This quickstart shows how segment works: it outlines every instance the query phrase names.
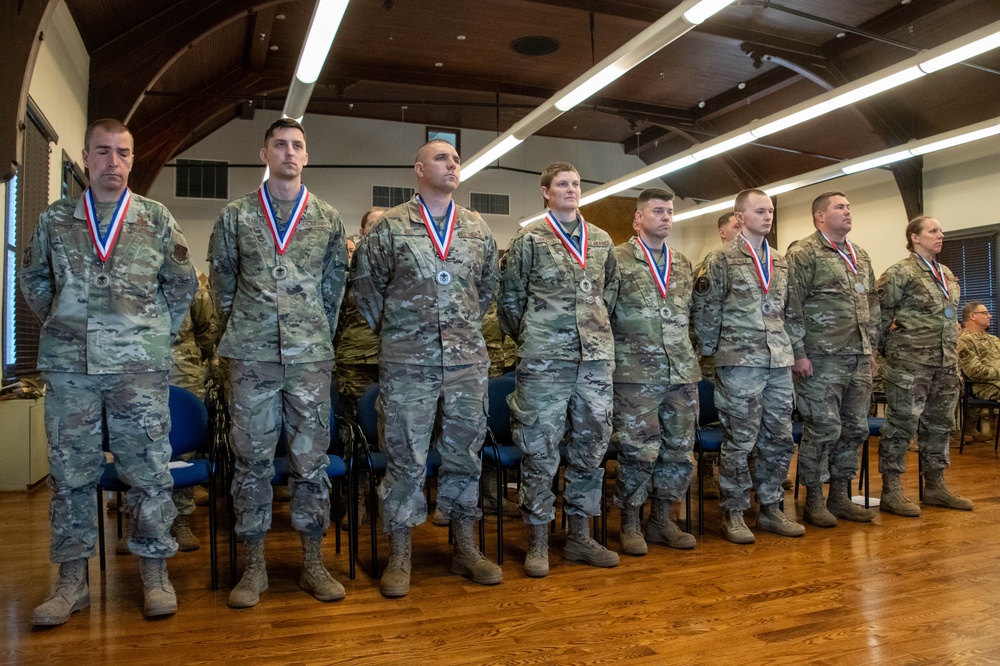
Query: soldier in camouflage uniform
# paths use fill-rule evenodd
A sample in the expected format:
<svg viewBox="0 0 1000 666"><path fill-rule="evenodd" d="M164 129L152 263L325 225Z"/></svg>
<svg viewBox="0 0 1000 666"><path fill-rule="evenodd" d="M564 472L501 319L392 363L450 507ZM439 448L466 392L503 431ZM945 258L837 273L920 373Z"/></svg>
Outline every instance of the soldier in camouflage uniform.
<svg viewBox="0 0 1000 666"><path fill-rule="evenodd" d="M507 400L511 409L513 437L522 453L520 499L523 517L529 528L529 545L524 567L528 576L544 577L549 571L547 524L555 518L555 495L551 486L560 464L560 443L567 438L564 502L570 529L563 557L601 567L617 566L619 558L589 536L588 517L599 515L604 470L601 466L611 435L614 342L603 292L615 269L611 236L579 216L580 176L570 163L553 163L541 174L541 190L548 209L545 219L527 225L517 232L502 260L498 312L502 329L519 342L515 390Z"/></svg>
<svg viewBox="0 0 1000 666"><path fill-rule="evenodd" d="M990 326L991 314L984 304L978 301L970 301L962 307L963 330L958 339L958 363L961 370L974 383L972 392L979 398L991 400L1000 400L1000 339L987 332ZM972 427L967 425L964 434L972 441L989 441L991 438L978 430L982 410L970 409L968 417Z"/></svg>
<svg viewBox="0 0 1000 666"><path fill-rule="evenodd" d="M483 320L483 332L490 360L489 378L498 377L513 370L516 364L517 354L517 346L515 340L503 332L500 326L496 302L494 299Z"/></svg>
<svg viewBox="0 0 1000 666"><path fill-rule="evenodd" d="M330 483L327 474L331 406L330 391L334 355L333 338L345 285L346 254L345 231L336 209L307 191L300 178L307 161L305 132L297 121L282 117L267 129L259 157L269 166L270 178L257 190L230 203L220 212L210 243L211 285L223 332L217 354L230 360L232 443L235 453L235 471L231 490L236 517L235 532L245 538L247 568L227 601L234 609L254 606L268 586L264 557L264 538L271 525L273 462L280 434L284 429L289 460L292 526L300 533L304 554L300 586L322 602L344 598L344 588L329 574L322 562L322 541L330 520Z"/></svg>
<svg viewBox="0 0 1000 666"><path fill-rule="evenodd" d="M743 230L738 238L709 254L705 261L706 274L695 281L694 320L702 355L716 355L716 402L724 432L720 464L721 506L725 513L723 535L733 543L754 543L754 536L742 518L750 503L749 491L753 485L761 502L757 528L785 536L802 536L805 527L790 520L778 507L783 495L781 485L786 476L794 448L791 436L792 388L792 349L783 323L787 292L787 265L784 258L769 248L765 236L771 230L774 208L770 198L761 190L745 190L737 196L734 208ZM755 464L752 482L747 460L751 455Z"/></svg>
<svg viewBox="0 0 1000 666"><path fill-rule="evenodd" d="M719 454L714 452L704 453L703 459L704 465L699 471L703 497L707 499L720 499L720 487L715 475L715 469L719 461ZM723 245L730 242L738 236L742 227L741 222L736 217L734 212L725 212L717 219L717 232ZM702 377L714 383L715 377L715 363L714 356L699 355L698 356ZM706 273L703 262L696 265L693 271L694 282ZM692 320L689 330L689 337L695 350L699 348Z"/></svg>
<svg viewBox="0 0 1000 666"><path fill-rule="evenodd" d="M49 450L52 540L49 558L59 565L59 578L50 597L33 611L34 625L55 625L67 622L71 613L90 604L86 561L94 555L97 538L95 493L104 466L103 435L107 438L118 476L129 485L125 504L136 522L128 546L139 557L146 617L175 613L177 598L167 575L166 561L178 548L169 530L176 514L171 498L168 390L171 340L180 327L197 285L186 242L172 216L161 204L130 192L126 185L134 157L132 135L119 120L103 119L89 126L82 158L90 173L91 185L82 197L60 199L43 212L23 255L19 279L25 300L42 323L37 362L46 384L45 421Z"/></svg>
<svg viewBox="0 0 1000 666"><path fill-rule="evenodd" d="M627 555L645 555L648 541L687 550L697 545L693 536L681 530L671 519L671 504L681 501L687 491L693 471L692 455L698 410L697 382L701 375L688 333L693 281L690 261L665 243L672 227L673 194L661 189L645 189L639 195L633 225L638 235L615 248L616 268L603 292L615 340L614 401L614 432L612 440L618 451L617 485L614 501L621 509L621 547ZM645 502L651 483L653 496L652 509L644 537L638 512Z"/></svg>
<svg viewBox="0 0 1000 666"><path fill-rule="evenodd" d="M804 434L798 454L799 475L807 490L805 520L819 527L835 527L838 518L858 522L872 522L875 513L851 502L850 484L858 469L860 451L868 436L867 414L872 392L872 354L877 344L879 309L875 280L867 252L846 238L852 227L850 204L844 192L827 192L818 196L811 206L816 233L804 238L788 251L789 282L786 324L796 362L792 365L799 411L804 419ZM824 506L821 475L823 461L828 461L830 484L829 498Z"/></svg>
<svg viewBox="0 0 1000 666"><path fill-rule="evenodd" d="M377 405L381 448L387 459L387 471L379 487L384 528L390 536L390 558L379 587L386 597L401 597L409 591L412 528L426 521L427 505L423 490L428 450L433 439L441 456L437 499L440 510L451 520L456 536L450 570L483 585L502 582L502 569L482 556L473 536L473 525L481 514L477 506L481 464L478 454L486 432L488 360L481 324L494 290L498 250L489 228L477 214L457 205L451 196L459 184L459 154L449 142L434 139L417 150L414 167L418 194L409 202L389 210L371 232L362 239L351 291L363 316L380 338L380 393Z"/></svg>
<svg viewBox="0 0 1000 666"><path fill-rule="evenodd" d="M907 248L912 254L888 268L877 282L881 311L879 347L886 360L885 374L887 407L879 445L879 467L883 481L880 510L914 518L920 515L920 507L906 498L901 487L900 476L905 470L907 443L916 433L925 485L922 503L961 510L973 510L972 502L953 493L944 485L943 470L949 466L948 440L954 426L954 416L960 388L957 359L959 285L951 271L936 260L945 236L938 221L928 216L917 216L906 227Z"/></svg>

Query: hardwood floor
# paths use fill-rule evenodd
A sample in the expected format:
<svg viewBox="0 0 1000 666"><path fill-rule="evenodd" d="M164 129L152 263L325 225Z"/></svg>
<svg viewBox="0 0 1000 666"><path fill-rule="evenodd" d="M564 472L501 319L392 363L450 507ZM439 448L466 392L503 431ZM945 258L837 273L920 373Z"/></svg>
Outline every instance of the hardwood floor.
<svg viewBox="0 0 1000 666"><path fill-rule="evenodd" d="M759 533L755 546L730 545L718 534L719 512L714 502L706 510L706 533L694 551L683 552L652 546L646 558L623 557L618 569L600 570L561 560L563 533L552 536L551 573L546 579L528 579L521 570L526 536L520 521L506 522L505 583L487 588L448 573L447 530L426 523L415 531L413 576L409 597L387 601L363 568L355 581L348 580L346 550L335 556L332 537L327 540L327 565L348 590L345 601L320 604L297 587L301 546L289 526L287 505L279 505L267 546L270 586L257 608L236 612L226 607L228 572L225 537L220 538L222 590L210 591L206 512L199 508L194 525L204 544L200 552L180 553L168 563L181 606L175 616L153 621L143 620L137 557L111 555L103 574L95 557L90 566L92 605L60 627L35 631L30 624L31 609L45 598L56 569L48 563L48 489L0 495L0 653L7 664L210 663L482 663L829 664L995 664L1000 662L1000 491L1000 463L988 444L972 444L961 457L955 449L947 478L952 488L977 503L971 514L927 507L919 520L879 514L872 525L843 523L835 529L810 528L801 540ZM903 487L916 499L916 456L910 453ZM785 511L800 516L804 492L797 505L788 492ZM617 510L609 525L609 546L617 548ZM495 558L494 524L487 524L487 553ZM368 553L364 530L360 552L363 563ZM109 543L114 539L114 519L107 521ZM379 547L384 561L387 545L383 536Z"/></svg>

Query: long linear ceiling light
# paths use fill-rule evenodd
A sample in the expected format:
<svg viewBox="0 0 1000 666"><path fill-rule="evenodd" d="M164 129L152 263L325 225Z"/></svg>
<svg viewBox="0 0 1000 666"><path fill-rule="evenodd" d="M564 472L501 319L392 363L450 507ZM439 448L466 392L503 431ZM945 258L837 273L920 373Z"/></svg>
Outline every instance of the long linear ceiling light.
<svg viewBox="0 0 1000 666"><path fill-rule="evenodd" d="M286 99L283 115L290 118L301 119L304 115L314 87L325 63L334 39L347 7L349 0L318 0L311 19L309 28Z"/></svg>
<svg viewBox="0 0 1000 666"><path fill-rule="evenodd" d="M684 168L709 157L717 155L841 108L996 48L1000 45L1000 21L998 21L850 83L704 143L695 145L690 149L609 182L594 191L588 193L580 200L583 205L634 187Z"/></svg>
<svg viewBox="0 0 1000 666"><path fill-rule="evenodd" d="M461 181L467 180L486 166L511 150L537 131L577 105L584 101L663 48L735 0L686 0L671 11L543 103L477 153L462 168Z"/></svg>
<svg viewBox="0 0 1000 666"><path fill-rule="evenodd" d="M912 141L902 147L898 146L865 156L831 165L803 174L792 177L760 188L770 196L776 195L846 175L856 173L913 157L939 151L1000 134L1000 116L995 118L923 139ZM674 221L681 221L732 208L735 201L735 197L728 197L707 203L674 216Z"/></svg>

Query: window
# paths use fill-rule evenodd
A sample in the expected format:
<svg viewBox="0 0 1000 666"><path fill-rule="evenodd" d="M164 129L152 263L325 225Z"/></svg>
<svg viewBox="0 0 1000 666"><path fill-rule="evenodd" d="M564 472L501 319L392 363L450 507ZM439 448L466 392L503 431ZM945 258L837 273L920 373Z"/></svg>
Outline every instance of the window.
<svg viewBox="0 0 1000 666"><path fill-rule="evenodd" d="M218 199L228 201L228 162L222 161L186 159L177 159L175 165L175 197L183 198Z"/></svg>
<svg viewBox="0 0 1000 666"><path fill-rule="evenodd" d="M4 243L4 264L5 268L4 283L4 296L2 306L2 310L4 314L3 329L3 338L4 342L3 357L6 376L6 367L11 366L16 362L16 301L15 294L17 258L16 247L16 204L18 184L18 176L16 175L7 183L6 194L6 217L8 221Z"/></svg>
<svg viewBox="0 0 1000 666"><path fill-rule="evenodd" d="M958 280L960 289L960 307L971 301L981 301L993 315L989 332L997 336L1000 319L998 308L997 279L997 249L999 228L981 228L949 234L943 244L942 250L938 257L939 262L949 267Z"/></svg>
<svg viewBox="0 0 1000 666"><path fill-rule="evenodd" d="M509 195L503 194L498 194L478 193L474 192L470 194L470 208L481 214L498 215L510 215L509 204L510 200Z"/></svg>
<svg viewBox="0 0 1000 666"><path fill-rule="evenodd" d="M372 206L377 206L385 208L391 208L407 202L413 197L415 190L412 188L401 187L381 186L375 185L372 189Z"/></svg>
<svg viewBox="0 0 1000 666"><path fill-rule="evenodd" d="M86 189L88 185L85 173L69 156L64 150L62 153L62 174L61 193L63 198L81 195Z"/></svg>
<svg viewBox="0 0 1000 666"><path fill-rule="evenodd" d="M461 155L460 138L460 130L456 129L440 127L426 126L426 141L439 140L443 140L454 146L457 152Z"/></svg>

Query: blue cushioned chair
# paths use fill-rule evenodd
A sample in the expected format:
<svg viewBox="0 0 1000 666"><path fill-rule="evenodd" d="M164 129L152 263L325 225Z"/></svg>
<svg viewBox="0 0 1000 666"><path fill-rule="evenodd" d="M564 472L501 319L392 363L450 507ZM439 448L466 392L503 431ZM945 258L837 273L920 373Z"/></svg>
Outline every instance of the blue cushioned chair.
<svg viewBox="0 0 1000 666"><path fill-rule="evenodd" d="M720 453L723 439L723 432L714 400L715 387L713 383L705 378L698 382L699 408L699 414L695 445L698 461L698 475L704 464L704 453ZM704 534L704 497L702 485L699 481L698 494L698 506L699 534Z"/></svg>
<svg viewBox="0 0 1000 666"><path fill-rule="evenodd" d="M170 385L168 403L171 421L169 437L171 448L171 461L179 464L172 465L170 472L176 489L188 488L198 485L207 484L209 492L209 519L211 586L214 591L218 586L215 489L215 476L217 456L216 441L210 428L208 411L204 403L188 390ZM130 488L119 478L114 464L109 463L104 466L97 493L98 511L98 528L101 571L106 567L102 491L124 493ZM207 457L181 461L180 457L196 451L206 452ZM119 534L124 508L120 503L119 518Z"/></svg>
<svg viewBox="0 0 1000 666"><path fill-rule="evenodd" d="M522 457L521 451L513 443L510 418L511 414L506 398L514 391L515 379L511 373L488 380L489 410L486 439L481 454L483 461L491 464L496 472L496 486L498 490L498 499L496 508L497 526L497 564L503 564L503 520L502 509L506 475L506 471L518 467ZM484 521L480 521L480 547L483 551L485 544L484 531Z"/></svg>

